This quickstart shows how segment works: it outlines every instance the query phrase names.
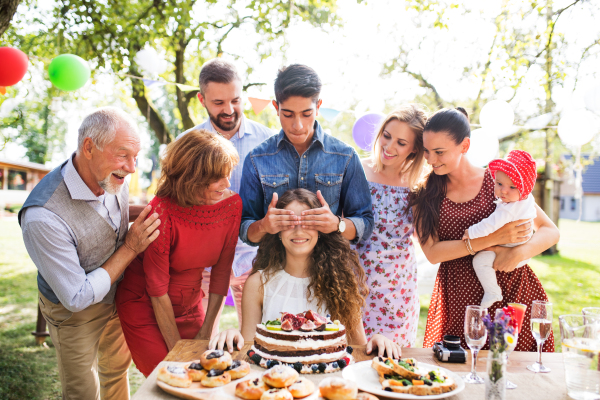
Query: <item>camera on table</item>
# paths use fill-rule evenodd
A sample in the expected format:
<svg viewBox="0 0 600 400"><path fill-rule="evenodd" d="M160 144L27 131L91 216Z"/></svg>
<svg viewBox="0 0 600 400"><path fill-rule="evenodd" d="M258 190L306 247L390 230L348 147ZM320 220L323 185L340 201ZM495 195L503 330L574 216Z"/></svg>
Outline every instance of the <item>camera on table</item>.
<svg viewBox="0 0 600 400"><path fill-rule="evenodd" d="M444 335L443 342L436 342L433 346L433 351L435 356L438 360L443 362L460 363L466 363L466 351L461 347L460 343L460 339L458 336L450 335Z"/></svg>

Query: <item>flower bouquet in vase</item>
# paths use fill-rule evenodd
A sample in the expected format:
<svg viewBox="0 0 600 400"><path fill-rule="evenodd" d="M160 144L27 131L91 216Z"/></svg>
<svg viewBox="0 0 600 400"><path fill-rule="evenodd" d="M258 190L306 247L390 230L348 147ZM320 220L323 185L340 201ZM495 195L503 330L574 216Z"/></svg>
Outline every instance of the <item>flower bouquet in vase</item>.
<svg viewBox="0 0 600 400"><path fill-rule="evenodd" d="M497 309L494 319L488 314L483 320L488 331L488 335L490 339L490 349L487 361L487 372L485 378L485 396L486 400L504 400L506 393L506 384L507 378L506 374L507 356L507 351L513 342L516 343L515 335L516 319L512 318L512 314L509 309Z"/></svg>

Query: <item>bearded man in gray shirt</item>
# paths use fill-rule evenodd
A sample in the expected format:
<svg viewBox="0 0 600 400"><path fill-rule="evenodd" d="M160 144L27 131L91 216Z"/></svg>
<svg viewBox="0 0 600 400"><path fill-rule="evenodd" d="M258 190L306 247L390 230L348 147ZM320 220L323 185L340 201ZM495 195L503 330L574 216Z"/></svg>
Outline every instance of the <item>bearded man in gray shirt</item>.
<svg viewBox="0 0 600 400"><path fill-rule="evenodd" d="M86 116L79 129L77 152L42 179L29 196L19 214L19 218L27 251L38 269L39 306L46 321L57 355L59 372L64 399L129 399L129 391L127 371L131 362L129 350L123 336L114 301L116 286L129 263L158 236L159 219L156 213L147 218L152 208L147 206L128 231L128 186L124 178L135 171L135 161L140 148L140 140L135 123L121 110L108 106Z"/></svg>

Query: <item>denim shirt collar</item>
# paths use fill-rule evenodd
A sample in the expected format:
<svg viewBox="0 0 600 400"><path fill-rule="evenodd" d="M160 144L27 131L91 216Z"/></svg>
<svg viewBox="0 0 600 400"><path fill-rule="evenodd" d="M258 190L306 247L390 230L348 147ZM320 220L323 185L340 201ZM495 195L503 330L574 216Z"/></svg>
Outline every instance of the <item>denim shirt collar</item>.
<svg viewBox="0 0 600 400"><path fill-rule="evenodd" d="M314 128L314 133L313 138L311 144L317 141L324 147L324 133L319 123L315 119ZM289 142L289 140L285 135L285 133L283 129L281 129L278 135L277 140L277 147L279 148L280 144L284 139Z"/></svg>

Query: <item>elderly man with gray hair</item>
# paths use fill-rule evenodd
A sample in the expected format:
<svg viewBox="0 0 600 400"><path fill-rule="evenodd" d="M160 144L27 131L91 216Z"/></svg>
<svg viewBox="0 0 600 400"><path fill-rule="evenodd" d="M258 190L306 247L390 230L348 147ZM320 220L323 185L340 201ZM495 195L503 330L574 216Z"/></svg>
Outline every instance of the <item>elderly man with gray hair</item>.
<svg viewBox="0 0 600 400"><path fill-rule="evenodd" d="M42 179L29 196L19 214L19 218L27 251L38 269L39 306L46 321L57 353L59 372L64 399L129 399L128 368L131 362L131 355L124 339L114 301L116 286L129 263L158 236L159 219L156 213L147 218L152 207L147 206L128 230L128 188L124 178L135 171L135 161L140 148L140 141L135 123L121 109L106 107L97 110L86 117L79 128L77 152Z"/></svg>

